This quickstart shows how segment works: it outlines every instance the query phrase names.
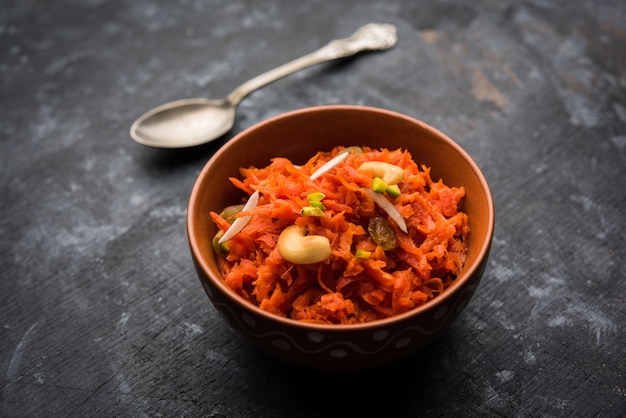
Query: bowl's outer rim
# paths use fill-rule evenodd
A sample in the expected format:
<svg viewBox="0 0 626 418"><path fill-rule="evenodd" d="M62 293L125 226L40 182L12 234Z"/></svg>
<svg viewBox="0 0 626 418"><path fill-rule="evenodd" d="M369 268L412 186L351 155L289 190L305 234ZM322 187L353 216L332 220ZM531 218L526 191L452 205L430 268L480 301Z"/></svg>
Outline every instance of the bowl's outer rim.
<svg viewBox="0 0 626 418"><path fill-rule="evenodd" d="M475 274L488 257L494 232L495 220L495 212L493 199L490 188L484 175L475 161L459 144L442 132L422 121L407 115L391 110L374 107L358 105L343 105L325 105L302 108L279 114L253 125L236 135L219 148L207 162L197 177L192 189L189 199L186 223L188 240L194 262L201 268L203 274L233 302L249 313L263 317L269 321L279 322L289 327L300 328L305 331L333 333L351 331L366 331L394 325L433 309L442 304L452 297L456 288L460 287ZM282 317L263 310L247 301L226 285L224 281L213 277L207 264L201 253L199 244L193 232L196 196L200 193L201 180L214 162L235 142L250 131L271 123L303 114L320 111L359 111L383 114L396 118L400 118L419 125L424 129L443 139L464 156L471 166L485 191L489 219L486 237L476 258L476 262L466 270L439 296L419 307L395 316L365 323L340 325L309 323Z"/></svg>

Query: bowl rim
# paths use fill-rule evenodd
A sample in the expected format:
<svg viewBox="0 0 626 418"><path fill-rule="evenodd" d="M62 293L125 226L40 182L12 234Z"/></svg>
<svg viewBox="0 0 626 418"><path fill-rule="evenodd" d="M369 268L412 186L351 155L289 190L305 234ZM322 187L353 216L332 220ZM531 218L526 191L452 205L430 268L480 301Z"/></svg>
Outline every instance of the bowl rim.
<svg viewBox="0 0 626 418"><path fill-rule="evenodd" d="M246 311L262 317L271 322L278 322L286 326L298 328L311 332L330 332L363 331L387 327L400 323L414 316L418 316L442 304L454 294L456 289L460 287L474 275L488 256L494 232L495 222L495 212L492 194L484 175L475 161L464 149L446 134L418 119L392 110L368 106L338 104L340 105L324 105L302 108L285 112L268 118L245 129L222 145L205 164L195 180L188 202L186 221L188 240L193 259L206 277L231 301ZM478 178L487 200L488 220L486 238L482 243L474 264L466 268L442 294L420 306L398 315L364 323L352 324L324 324L299 321L265 311L241 297L222 280L213 276L206 260L202 254L196 233L194 215L202 181L206 174L225 152L249 132L285 119L313 112L328 111L347 111L356 111L371 112L402 119L421 126L421 128L442 139L455 149L467 161Z"/></svg>

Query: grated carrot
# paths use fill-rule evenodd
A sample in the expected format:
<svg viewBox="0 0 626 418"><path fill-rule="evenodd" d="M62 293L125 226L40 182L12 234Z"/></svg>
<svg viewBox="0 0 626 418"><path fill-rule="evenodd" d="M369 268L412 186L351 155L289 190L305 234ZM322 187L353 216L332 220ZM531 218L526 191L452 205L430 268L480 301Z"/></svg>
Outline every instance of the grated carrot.
<svg viewBox="0 0 626 418"><path fill-rule="evenodd" d="M319 152L299 168L286 158L275 158L264 168L249 167L240 169L242 179L232 178L232 184L249 195L258 190L260 194L257 206L237 216L250 216L250 220L243 229L228 241L229 253L216 255L227 285L250 302L269 312L301 321L335 324L363 323L384 318L411 310L440 295L455 280L465 261L470 230L468 216L459 209L466 190L462 187L448 187L441 180L432 181L429 167L418 166L408 151L364 148L362 153L351 154L338 164L314 179L309 176L342 151L341 146L329 152ZM296 265L282 258L276 246L281 231L293 223L305 227L310 235L320 235L329 239L332 255L325 261L308 265ZM382 161L402 167L406 176L399 185L401 194L395 198L385 197L406 222L407 233L372 198L365 190L370 187L373 180L356 169L365 161ZM375 216L385 217L397 239L397 247L384 251L368 233L368 221ZM307 196L312 193L323 193L323 216L301 216L301 209L309 204ZM210 215L220 230L225 231L231 225L213 211ZM355 257L356 250L367 251L368 257Z"/></svg>

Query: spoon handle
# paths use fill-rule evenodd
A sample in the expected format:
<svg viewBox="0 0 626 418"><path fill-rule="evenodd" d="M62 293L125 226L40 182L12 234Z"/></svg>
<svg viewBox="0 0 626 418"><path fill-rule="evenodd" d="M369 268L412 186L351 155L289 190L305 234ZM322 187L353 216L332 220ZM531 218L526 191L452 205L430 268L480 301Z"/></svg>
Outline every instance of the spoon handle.
<svg viewBox="0 0 626 418"><path fill-rule="evenodd" d="M255 77L241 85L228 95L226 100L236 106L246 96L255 90L270 83L307 67L323 62L351 56L362 51L371 50L384 50L395 46L397 42L397 34L395 26L388 24L370 23L361 27L349 38L334 40L315 51Z"/></svg>

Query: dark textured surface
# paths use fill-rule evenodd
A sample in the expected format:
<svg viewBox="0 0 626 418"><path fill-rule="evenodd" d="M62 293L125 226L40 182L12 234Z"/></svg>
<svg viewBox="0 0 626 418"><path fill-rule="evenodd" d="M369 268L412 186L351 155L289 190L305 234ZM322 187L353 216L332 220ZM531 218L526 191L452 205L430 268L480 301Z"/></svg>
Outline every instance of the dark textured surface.
<svg viewBox="0 0 626 418"><path fill-rule="evenodd" d="M41 2L12 0L0 4L0 118L2 199L0 205L0 416L236 416L321 416L360 412L383 416L624 416L626 409L625 264L626 152L626 7L623 1L359 1L69 1ZM336 103L360 104L387 108L417 117L449 134L475 158L489 180L496 204L497 221L491 259L477 294L453 328L431 347L406 361L381 370L336 376L299 371L265 357L234 334L211 307L192 268L185 232L186 203L196 175L215 149L242 129L271 116L300 107ZM127 132L133 120L147 109L170 100L196 96L221 97L252 76L304 54L371 21L394 23L401 39L396 49L307 69L257 91L242 102L234 129L214 144L184 151L153 150L133 143Z"/></svg>

